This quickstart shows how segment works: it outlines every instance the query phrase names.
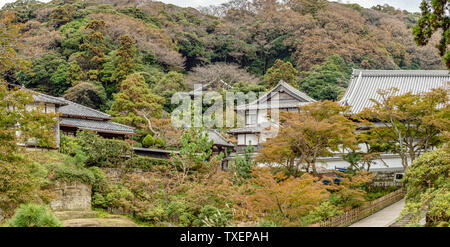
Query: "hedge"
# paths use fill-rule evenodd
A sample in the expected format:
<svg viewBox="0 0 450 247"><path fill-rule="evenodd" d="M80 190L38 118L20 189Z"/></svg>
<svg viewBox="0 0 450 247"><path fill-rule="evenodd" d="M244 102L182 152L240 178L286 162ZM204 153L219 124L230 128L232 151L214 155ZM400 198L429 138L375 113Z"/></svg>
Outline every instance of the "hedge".
<svg viewBox="0 0 450 247"><path fill-rule="evenodd" d="M96 181L95 175L92 170L87 168L74 166L67 164L63 165L57 164L50 164L46 166L50 174L50 179L56 181L73 182L77 181L83 183L93 185Z"/></svg>
<svg viewBox="0 0 450 247"><path fill-rule="evenodd" d="M155 166L168 165L170 164L170 160L164 159L155 158L143 156L135 156L126 161L126 167L131 168L136 168L141 169L150 170Z"/></svg>

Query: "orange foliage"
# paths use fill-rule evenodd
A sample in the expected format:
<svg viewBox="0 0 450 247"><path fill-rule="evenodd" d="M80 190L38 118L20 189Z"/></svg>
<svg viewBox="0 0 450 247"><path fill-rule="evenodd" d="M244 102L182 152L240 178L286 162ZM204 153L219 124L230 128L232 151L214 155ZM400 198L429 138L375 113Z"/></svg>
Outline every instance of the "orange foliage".
<svg viewBox="0 0 450 247"><path fill-rule="evenodd" d="M301 225L300 218L306 214L328 198L330 193L326 190L326 186L316 178L309 174L305 174L298 178L290 177L286 177L282 172L273 175L268 167L262 168L255 168L252 172L253 177L250 183L251 189L251 193L243 197L243 200L240 205L238 217L247 218L247 220L258 220L262 217L284 225Z"/></svg>

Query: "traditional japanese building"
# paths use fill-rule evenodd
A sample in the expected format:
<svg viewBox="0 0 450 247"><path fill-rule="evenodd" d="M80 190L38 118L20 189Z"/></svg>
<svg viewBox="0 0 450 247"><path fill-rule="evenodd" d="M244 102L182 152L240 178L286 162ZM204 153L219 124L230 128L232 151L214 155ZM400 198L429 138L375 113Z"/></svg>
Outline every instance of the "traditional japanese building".
<svg viewBox="0 0 450 247"><path fill-rule="evenodd" d="M243 118L244 126L239 128L232 129L228 133L235 135L237 140L237 152L241 153L245 147L250 145L255 146L255 150L261 147L262 142L266 141L266 136L262 134L266 128L270 128L271 126L275 126L278 124L270 120L269 112L275 110L281 111L298 112L299 108L298 107L315 101L315 100L284 81L280 81L276 86L256 100L248 104L240 105L236 107L236 112L239 117Z"/></svg>
<svg viewBox="0 0 450 247"><path fill-rule="evenodd" d="M40 104L43 104L45 113L60 113L60 117L55 127L55 134L56 142L59 148L60 136L60 131L65 135L74 136L78 130L89 130L97 132L101 137L108 138L125 139L131 135L135 135L135 129L132 127L113 122L111 116L107 114L97 110L72 102L61 97L56 97L22 88L31 91L33 95L34 102L28 105L27 109L33 109ZM27 145L33 146L33 142Z"/></svg>
<svg viewBox="0 0 450 247"><path fill-rule="evenodd" d="M370 99L381 100L381 97L378 93L379 90L385 90L393 88L399 89L394 95L402 95L410 92L414 94L429 92L431 89L446 86L450 79L450 75L448 70L358 70L354 69L352 74L347 91L343 97L339 102L343 105L351 106L351 114L357 114L366 108L373 106L374 102ZM403 169L399 155L390 153L385 153L381 155L381 159L374 160L371 166L371 171L395 171L402 172ZM340 157L322 157L324 167L331 169L338 167L344 168L349 166L349 163L345 161ZM365 152L365 146L360 146L361 151Z"/></svg>
<svg viewBox="0 0 450 247"><path fill-rule="evenodd" d="M62 99L66 104L60 107L58 112L62 113L61 114L60 129L65 135L74 136L78 130L89 130L97 132L101 137L107 138L126 139L126 136L135 135L135 129L132 127L113 122L111 116L105 113L67 100Z"/></svg>

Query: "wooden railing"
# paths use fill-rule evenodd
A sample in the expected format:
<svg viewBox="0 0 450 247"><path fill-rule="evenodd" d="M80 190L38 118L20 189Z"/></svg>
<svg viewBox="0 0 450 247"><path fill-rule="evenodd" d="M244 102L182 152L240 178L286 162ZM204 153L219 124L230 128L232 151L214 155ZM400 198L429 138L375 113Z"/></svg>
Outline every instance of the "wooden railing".
<svg viewBox="0 0 450 247"><path fill-rule="evenodd" d="M341 215L333 217L326 221L316 224L310 226L331 227L344 227L349 225L378 211L400 200L405 196L406 190L402 188L389 194L379 198L373 201L368 202L368 203L361 207L350 210Z"/></svg>

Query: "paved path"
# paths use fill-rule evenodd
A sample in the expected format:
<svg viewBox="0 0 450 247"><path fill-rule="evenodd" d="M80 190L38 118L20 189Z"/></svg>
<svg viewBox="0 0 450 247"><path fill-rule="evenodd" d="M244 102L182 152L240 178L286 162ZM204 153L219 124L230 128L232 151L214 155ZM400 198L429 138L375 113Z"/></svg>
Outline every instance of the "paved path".
<svg viewBox="0 0 450 247"><path fill-rule="evenodd" d="M367 217L349 226L350 227L387 227L393 223L394 223L396 219L400 214L401 211L405 204L405 199L403 199L379 211L374 214Z"/></svg>

